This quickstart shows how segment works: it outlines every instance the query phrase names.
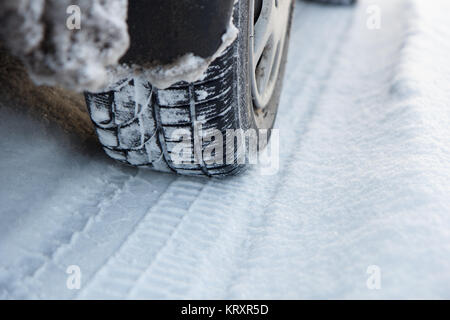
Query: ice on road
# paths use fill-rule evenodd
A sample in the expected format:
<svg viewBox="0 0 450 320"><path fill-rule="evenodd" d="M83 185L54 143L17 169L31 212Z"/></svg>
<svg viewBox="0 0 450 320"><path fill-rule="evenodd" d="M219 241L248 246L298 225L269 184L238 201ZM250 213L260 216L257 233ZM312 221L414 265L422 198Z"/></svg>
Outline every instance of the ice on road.
<svg viewBox="0 0 450 320"><path fill-rule="evenodd" d="M107 159L97 144L86 144L77 131L61 130L52 117L42 112L42 117L29 115L25 110L34 108L33 102L17 109L0 100L0 298L246 298L450 298L450 19L450 3L445 0L362 1L354 8L299 3L295 14L288 67L277 126L280 130L280 172L273 176L263 176L256 170L225 180L195 179L128 168ZM376 5L382 10L381 30L367 29L368 5ZM69 291L67 268L74 265L81 270L81 288ZM369 269L380 271L381 288L371 291Z"/></svg>

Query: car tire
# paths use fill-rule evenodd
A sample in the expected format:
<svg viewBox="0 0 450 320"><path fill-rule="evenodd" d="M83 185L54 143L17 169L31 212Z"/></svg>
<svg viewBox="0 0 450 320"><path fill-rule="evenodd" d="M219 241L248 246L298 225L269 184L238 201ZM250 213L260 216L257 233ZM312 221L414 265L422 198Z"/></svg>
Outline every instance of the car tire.
<svg viewBox="0 0 450 320"><path fill-rule="evenodd" d="M114 159L133 166L186 175L216 177L233 175L248 167L248 162L239 160L247 150L236 147L234 142L208 139L199 141L198 124L201 124L202 136L207 132L220 132L225 136L228 130L257 130L273 128L278 108L286 62L294 0L241 0L236 3L234 13L234 24L240 30L237 39L209 67L203 80L192 83L181 82L161 91L141 77L130 77L121 81L114 90L101 93L85 93L86 102L99 139L106 153ZM267 103L263 108L255 106L255 96L252 83L254 83L252 62L253 32L255 18L252 12L257 12L256 3L289 3L289 12L287 17L286 28L279 59L276 75L271 93ZM214 145L223 148L222 161L212 161L203 157L204 151ZM180 142L187 143L187 147L182 149L182 158L186 161L173 161L179 158ZM262 149L265 143L258 143Z"/></svg>

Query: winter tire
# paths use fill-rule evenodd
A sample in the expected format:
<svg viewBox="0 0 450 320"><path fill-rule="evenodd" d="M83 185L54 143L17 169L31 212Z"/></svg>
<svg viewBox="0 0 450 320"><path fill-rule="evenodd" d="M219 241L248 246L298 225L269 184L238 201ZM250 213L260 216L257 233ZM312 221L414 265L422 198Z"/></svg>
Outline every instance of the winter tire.
<svg viewBox="0 0 450 320"><path fill-rule="evenodd" d="M225 139L221 142L224 152L223 161L210 162L202 156L205 149L210 148L220 140L197 141L196 127L200 122L203 133L214 130L222 133L225 138L227 130L235 129L272 129L277 113L287 55L294 0L241 0L235 4L234 23L239 30L239 36L231 46L216 60L211 64L204 79L194 83L181 82L165 90L159 90L143 79L131 77L121 81L113 91L101 93L85 93L86 102L100 141L106 153L114 159L129 165L149 168L160 171L189 175L201 175L210 177L231 175L239 172L247 166L239 162L241 150ZM193 161L180 163L173 160L180 141L175 131L186 132L183 141L189 141L191 148L185 148L183 158ZM235 161L231 162L225 158L231 152Z"/></svg>

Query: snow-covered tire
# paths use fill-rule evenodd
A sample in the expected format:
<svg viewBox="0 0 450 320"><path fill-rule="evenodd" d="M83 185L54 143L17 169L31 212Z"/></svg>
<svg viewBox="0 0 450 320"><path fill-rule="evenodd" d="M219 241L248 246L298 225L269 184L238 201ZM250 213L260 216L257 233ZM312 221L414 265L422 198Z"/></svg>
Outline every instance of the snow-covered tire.
<svg viewBox="0 0 450 320"><path fill-rule="evenodd" d="M161 90L154 87L142 77L130 77L121 81L114 90L102 93L85 93L87 106L101 143L106 153L114 159L129 165L154 169L154 170L188 175L215 176L233 175L245 168L246 164L229 164L224 159L223 163L207 164L202 158L199 162L196 156L215 141L200 143L203 150L194 150L196 135L194 134L197 123L201 123L203 132L214 129L220 131L225 136L228 129L271 129L275 121L281 90L286 60L292 13L295 0L280 0L291 2L286 40L283 49L280 68L276 83L276 87L268 105L264 110L256 112L252 98L251 79L249 63L250 34L251 30L249 9L255 0L241 0L235 5L234 22L240 31L237 40L217 59L211 64L204 79L195 83L180 82L167 89ZM187 133L191 146L189 154L182 157L192 159L192 164L180 163L173 160L173 150L181 141L173 133L181 130ZM227 146L225 138L223 142L224 158L231 150L235 159L239 159L238 149L233 146Z"/></svg>

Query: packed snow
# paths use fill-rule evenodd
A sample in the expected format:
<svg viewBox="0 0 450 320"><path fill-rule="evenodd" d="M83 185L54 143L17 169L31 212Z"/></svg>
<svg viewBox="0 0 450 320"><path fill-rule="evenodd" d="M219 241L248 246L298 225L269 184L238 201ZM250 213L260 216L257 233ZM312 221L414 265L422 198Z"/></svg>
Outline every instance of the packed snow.
<svg viewBox="0 0 450 320"><path fill-rule="evenodd" d="M231 20L227 30L222 37L222 44L211 57L203 58L190 53L185 54L169 65L156 65L152 67L145 67L138 65L119 64L119 60L128 49L130 40L128 32L127 17L128 0L114 0L105 2L98 0L19 0L0 3L0 20L3 24L0 33L0 41L4 43L8 49L24 62L32 79L39 85L55 85L77 91L101 92L115 88L118 82L131 75L144 77L156 87L164 89L180 81L194 82L202 79L211 62L221 55L237 37L238 31Z"/></svg>
<svg viewBox="0 0 450 320"><path fill-rule="evenodd" d="M117 83L122 79L130 76L139 77L146 79L155 87L162 89L166 89L175 84L182 81L193 82L203 80L206 75L206 72L211 63L216 59L233 43L237 36L239 31L233 23L232 18L226 32L222 37L222 42L218 49L211 57L205 58L197 56L192 53L187 53L168 65L158 65L151 67L146 66L145 68L139 65L134 65L130 66L122 64L108 70L109 83L106 89L114 89Z"/></svg>
<svg viewBox="0 0 450 320"><path fill-rule="evenodd" d="M285 85L276 126L280 131L280 171L274 176L261 176L256 168L242 175L224 180L196 179L125 167L108 159L81 128L91 127L87 117L78 116L78 124L61 129L61 117L37 108L32 99L17 107L0 95L0 182L0 298L54 299L113 298L247 298L450 298L450 63L449 59L450 41L450 3L446 0L363 0L355 7L334 7L299 2L295 13ZM380 29L367 28L374 12L381 12ZM72 286L74 270L80 272L80 288Z"/></svg>
<svg viewBox="0 0 450 320"><path fill-rule="evenodd" d="M0 40L16 55L25 63L33 80L38 84L51 85L56 85L79 91L88 90L97 90L105 87L109 78L108 73L109 67L115 66L129 47L129 39L127 21L127 0L113 0L107 1L93 0L17 0L15 1L1 1L0 6L0 20L2 24L0 31Z"/></svg>

